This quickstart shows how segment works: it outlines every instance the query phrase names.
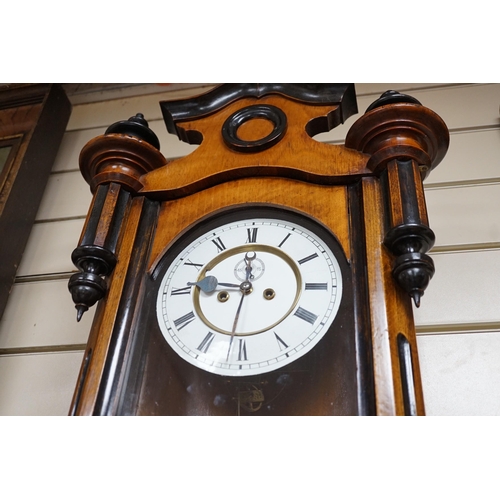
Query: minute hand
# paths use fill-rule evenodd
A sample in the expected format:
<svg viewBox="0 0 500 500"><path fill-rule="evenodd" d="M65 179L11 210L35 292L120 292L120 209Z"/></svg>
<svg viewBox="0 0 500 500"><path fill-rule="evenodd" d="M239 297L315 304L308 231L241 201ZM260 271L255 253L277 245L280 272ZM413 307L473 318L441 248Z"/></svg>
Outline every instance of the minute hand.
<svg viewBox="0 0 500 500"><path fill-rule="evenodd" d="M252 285L249 280L251 276L252 268L251 263L256 257L255 252L247 252L244 259L246 266L246 280L240 285L240 289L242 294L236 313L232 328L230 340L226 359L228 362L231 351L231 349L236 331L236 329L242 307L244 296L252 292Z"/></svg>
<svg viewBox="0 0 500 500"><path fill-rule="evenodd" d="M251 283L245 280L240 286L242 294L236 313L232 328L230 340L226 359L228 362L231 351L231 349L237 326L244 298L246 294L251 293L252 289L251 287Z"/></svg>

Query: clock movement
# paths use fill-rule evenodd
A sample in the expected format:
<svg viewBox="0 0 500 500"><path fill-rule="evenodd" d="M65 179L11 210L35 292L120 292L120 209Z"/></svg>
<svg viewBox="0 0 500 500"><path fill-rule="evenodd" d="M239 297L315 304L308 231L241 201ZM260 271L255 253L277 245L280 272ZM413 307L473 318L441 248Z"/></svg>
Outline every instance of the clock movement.
<svg viewBox="0 0 500 500"><path fill-rule="evenodd" d="M141 114L110 126L105 134L90 141L81 152L80 168L94 195L80 241L71 258L79 270L68 283L79 317L98 302L70 413L74 415L419 415L425 414L411 301L418 306L435 269L428 252L435 240L428 223L422 181L446 154L450 135L442 119L412 97L388 90L349 129L344 146L315 141L314 136L332 129L357 112L354 84L225 84L197 97L160 103L168 131L198 148L188 156L168 162L160 151L160 143Z"/></svg>

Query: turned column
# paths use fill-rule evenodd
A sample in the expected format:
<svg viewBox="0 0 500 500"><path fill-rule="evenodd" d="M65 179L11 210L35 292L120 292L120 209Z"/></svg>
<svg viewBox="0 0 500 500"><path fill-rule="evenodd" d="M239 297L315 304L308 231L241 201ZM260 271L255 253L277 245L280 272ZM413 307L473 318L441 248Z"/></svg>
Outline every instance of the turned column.
<svg viewBox="0 0 500 500"><path fill-rule="evenodd" d="M365 217L365 241L367 256L366 268L369 300L376 413L380 415L423 415L425 412L411 299L418 306L426 288L434 273L434 263L427 253L434 245L435 237L429 226L423 188L423 179L443 158L448 148L449 132L441 118L412 97L389 90L370 106L364 115L353 124L346 137L346 146L368 154L367 167L376 175L362 179L362 194Z"/></svg>
<svg viewBox="0 0 500 500"><path fill-rule="evenodd" d="M166 163L165 159L159 151L159 141L141 113L127 120L115 123L106 130L105 134L90 141L83 149L80 155L80 168L94 195L78 246L72 253L72 260L79 271L71 277L68 286L77 310L78 322L84 313L106 294L107 286L105 280L115 268L117 246L123 221L130 204L131 197L143 188L140 177L144 174Z"/></svg>
<svg viewBox="0 0 500 500"><path fill-rule="evenodd" d="M151 213L155 214L156 204L140 194L142 187L141 176L167 163L159 149L159 141L142 115L138 114L128 120L115 123L108 128L104 135L96 137L85 146L80 155L80 168L94 195L78 246L72 254L73 261L79 270L70 280L68 286L77 310L77 319L99 300L104 299L95 317L70 410L70 414L105 414L110 403L110 399L119 381L115 374L122 370L124 353L130 340L129 335L131 317L127 306L137 300L139 282L130 279L124 290L111 284L108 289L108 280L113 272L121 274L126 273L142 273L140 264L143 260L135 254L148 248L152 232ZM122 320L117 321L118 314Z"/></svg>
<svg viewBox="0 0 500 500"><path fill-rule="evenodd" d="M429 225L423 189L423 181L431 170L443 159L449 144L449 131L441 118L414 98L394 91L388 91L370 106L365 113L351 128L346 138L346 146L371 155L366 166L381 178L386 206L386 226L384 243L394 256L392 271L395 280L412 298L418 308L421 298L434 273L434 265L432 259L426 254L432 247L435 241L435 236Z"/></svg>

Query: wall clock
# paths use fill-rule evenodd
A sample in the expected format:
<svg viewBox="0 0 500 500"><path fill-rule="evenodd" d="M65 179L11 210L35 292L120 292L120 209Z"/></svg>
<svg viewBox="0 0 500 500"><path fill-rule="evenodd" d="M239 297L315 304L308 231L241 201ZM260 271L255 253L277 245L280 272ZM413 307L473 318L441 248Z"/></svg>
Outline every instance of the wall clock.
<svg viewBox="0 0 500 500"><path fill-rule="evenodd" d="M446 153L449 133L441 119L414 99L394 92L384 93L349 130L345 146L320 143L311 138L338 125L357 110L353 84L243 84L221 86L192 99L160 103L168 130L187 142L200 145L192 154L168 163L159 150L159 143L141 114L116 124L84 147L80 159L82 172L95 195L74 259L79 270L68 283L79 316L99 301L70 414L181 415L415 415L424 413L411 301L418 305L435 268L427 253L435 238L428 224L421 181Z"/></svg>
<svg viewBox="0 0 500 500"><path fill-rule="evenodd" d="M289 364L311 350L327 332L338 311L342 295L342 277L337 259L326 243L313 231L292 220L299 217L278 218L279 211L253 207L231 212L232 222L216 222L200 236L186 244L166 271L160 285L157 302L157 316L162 334L176 353L191 364L213 373L230 376L245 376L269 372ZM257 217L260 211L267 213L267 217Z"/></svg>

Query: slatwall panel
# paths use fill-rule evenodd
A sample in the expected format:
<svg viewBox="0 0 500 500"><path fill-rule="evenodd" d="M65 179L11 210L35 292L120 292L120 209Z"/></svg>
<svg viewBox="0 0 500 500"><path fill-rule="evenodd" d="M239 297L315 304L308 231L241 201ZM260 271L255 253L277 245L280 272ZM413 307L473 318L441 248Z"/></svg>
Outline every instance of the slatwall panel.
<svg viewBox="0 0 500 500"><path fill-rule="evenodd" d="M68 410L82 358L83 351L71 351L67 352L55 352L27 354L5 355L0 358L0 378L2 382L0 386L0 415L55 416L66 415Z"/></svg>
<svg viewBox="0 0 500 500"><path fill-rule="evenodd" d="M438 91L416 92L415 96L442 116L451 131L449 152L443 162L426 180L426 196L431 226L436 234L436 245L432 252L436 267L436 273L423 299L421 308L415 314L425 402L428 415L500 415L500 269L500 122L499 118L500 84L455 87L441 93L441 99Z"/></svg>
<svg viewBox="0 0 500 500"><path fill-rule="evenodd" d="M438 237L432 254L436 265L436 273L416 314L421 365L427 411L431 415L500 415L500 397L491 397L500 386L500 178L500 85L360 84L357 88L360 114L386 89L407 91L440 115L451 129L451 144L447 157L425 182L430 224ZM170 159L188 154L196 147L185 144L166 132L157 101L199 93L191 90L143 96L75 106L43 199L32 234L24 255L6 312L0 323L0 415L65 415L68 410L93 314L87 311L80 324L75 321L75 312L67 287L68 277L75 270L69 256L77 243L91 197L90 190L78 171L78 157L81 149L92 138L103 133L108 125L142 112L159 137L163 154ZM339 144L356 118L350 118L345 126L316 138Z"/></svg>

